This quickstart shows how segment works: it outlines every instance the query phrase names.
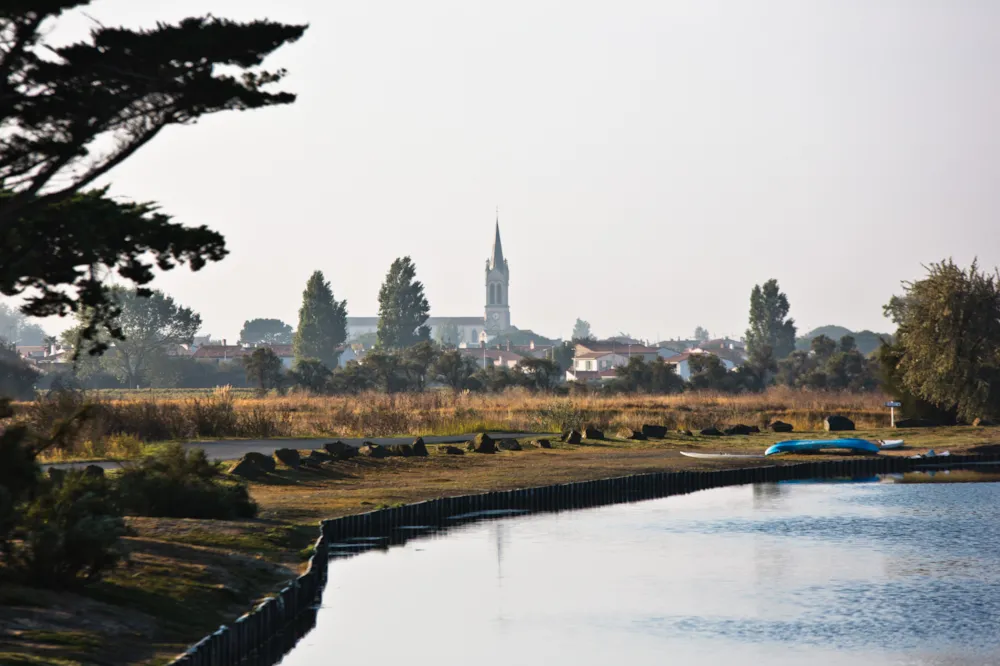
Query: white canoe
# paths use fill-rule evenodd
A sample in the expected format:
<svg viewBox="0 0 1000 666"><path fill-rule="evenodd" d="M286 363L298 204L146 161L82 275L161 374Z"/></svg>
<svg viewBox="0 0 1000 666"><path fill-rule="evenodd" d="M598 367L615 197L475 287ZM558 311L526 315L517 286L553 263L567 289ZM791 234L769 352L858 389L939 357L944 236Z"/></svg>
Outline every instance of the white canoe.
<svg viewBox="0 0 1000 666"><path fill-rule="evenodd" d="M708 459L751 459L764 458L765 456L757 454L741 454L719 453L710 453L692 452L680 451L679 453L684 456L695 458Z"/></svg>
<svg viewBox="0 0 1000 666"><path fill-rule="evenodd" d="M904 440L900 439L894 440L881 440L879 443L881 449L895 449L902 448L904 444Z"/></svg>

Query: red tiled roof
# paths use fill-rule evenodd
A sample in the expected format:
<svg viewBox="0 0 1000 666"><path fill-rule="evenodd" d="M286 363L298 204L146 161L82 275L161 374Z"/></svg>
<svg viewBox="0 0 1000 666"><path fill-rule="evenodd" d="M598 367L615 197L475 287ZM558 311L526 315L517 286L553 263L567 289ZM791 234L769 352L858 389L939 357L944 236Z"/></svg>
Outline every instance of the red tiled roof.
<svg viewBox="0 0 1000 666"><path fill-rule="evenodd" d="M204 345L197 348L192 357L201 359L210 358L214 359L219 358L223 359L234 358L240 358L249 354L252 350L236 345L229 346L217 345Z"/></svg>
<svg viewBox="0 0 1000 666"><path fill-rule="evenodd" d="M588 351L575 353L574 359L597 359L614 354L624 357L635 356L654 355L658 354L658 350L646 347L632 347L632 349L622 348L618 348L613 352L609 350L605 351Z"/></svg>
<svg viewBox="0 0 1000 666"><path fill-rule="evenodd" d="M620 353L627 355L630 350L632 354L656 354L659 350L654 347L650 347L639 345L630 345L618 342L613 343L607 342L583 342L577 344L577 348L585 350L588 352Z"/></svg>

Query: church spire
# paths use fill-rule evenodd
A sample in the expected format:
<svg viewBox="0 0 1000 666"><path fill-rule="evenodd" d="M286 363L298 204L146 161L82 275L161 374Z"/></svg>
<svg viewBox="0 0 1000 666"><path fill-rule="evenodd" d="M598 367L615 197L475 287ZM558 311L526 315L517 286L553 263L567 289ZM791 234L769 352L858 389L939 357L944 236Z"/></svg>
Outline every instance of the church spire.
<svg viewBox="0 0 1000 666"><path fill-rule="evenodd" d="M495 233L495 239L490 262L490 269L493 270L497 269L502 270L505 268L505 263L503 255L502 247L499 228L498 213L497 214Z"/></svg>

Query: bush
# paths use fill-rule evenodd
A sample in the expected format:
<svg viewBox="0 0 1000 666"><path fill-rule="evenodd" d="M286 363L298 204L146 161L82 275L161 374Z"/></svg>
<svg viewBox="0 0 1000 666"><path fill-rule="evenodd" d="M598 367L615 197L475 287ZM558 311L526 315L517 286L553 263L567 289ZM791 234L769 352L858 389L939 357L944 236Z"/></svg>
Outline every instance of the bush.
<svg viewBox="0 0 1000 666"><path fill-rule="evenodd" d="M188 518L202 518L225 519L255 517L258 505L250 498L246 484L224 477L220 464L210 463L202 449L186 450L178 444L171 444L136 464L127 464L117 483L122 507L128 515Z"/></svg>
<svg viewBox="0 0 1000 666"><path fill-rule="evenodd" d="M40 373L31 365L19 357L13 344L8 344L0 340L0 396L6 396L12 398L24 400L34 397L35 384Z"/></svg>
<svg viewBox="0 0 1000 666"><path fill-rule="evenodd" d="M26 506L21 520L8 547L8 563L32 584L51 587L66 587L98 579L102 573L115 567L126 554L120 538L127 533L120 509L115 502L111 484L102 476L92 476L80 471L70 471L58 485L49 480L42 484L42 492Z"/></svg>

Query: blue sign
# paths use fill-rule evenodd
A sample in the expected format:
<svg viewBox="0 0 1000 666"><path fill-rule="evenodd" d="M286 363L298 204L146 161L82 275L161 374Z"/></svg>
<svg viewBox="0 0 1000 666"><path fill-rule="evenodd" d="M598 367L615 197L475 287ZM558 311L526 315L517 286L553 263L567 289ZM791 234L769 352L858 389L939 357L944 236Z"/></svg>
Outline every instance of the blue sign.
<svg viewBox="0 0 1000 666"><path fill-rule="evenodd" d="M885 403L885 406L893 408L897 407L901 407L901 402L897 401L890 401Z"/></svg>

